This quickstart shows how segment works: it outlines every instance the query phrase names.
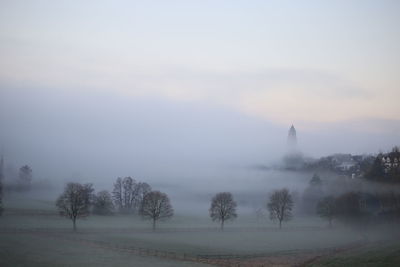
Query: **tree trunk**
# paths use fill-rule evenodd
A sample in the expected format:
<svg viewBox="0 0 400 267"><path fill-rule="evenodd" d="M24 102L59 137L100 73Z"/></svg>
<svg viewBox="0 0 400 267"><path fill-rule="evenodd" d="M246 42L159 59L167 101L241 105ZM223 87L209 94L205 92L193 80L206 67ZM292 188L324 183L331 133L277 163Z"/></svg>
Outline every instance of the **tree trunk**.
<svg viewBox="0 0 400 267"><path fill-rule="evenodd" d="M332 219L329 219L329 228L332 228Z"/></svg>
<svg viewBox="0 0 400 267"><path fill-rule="evenodd" d="M73 218L73 230L75 233L77 229L76 226L76 218Z"/></svg>
<svg viewBox="0 0 400 267"><path fill-rule="evenodd" d="M157 220L153 219L153 223L152 228L154 232L156 228L156 221Z"/></svg>
<svg viewBox="0 0 400 267"><path fill-rule="evenodd" d="M224 227L224 220L222 220L221 223L221 231L223 231Z"/></svg>
<svg viewBox="0 0 400 267"><path fill-rule="evenodd" d="M282 220L279 220L279 228L281 229L282 224Z"/></svg>

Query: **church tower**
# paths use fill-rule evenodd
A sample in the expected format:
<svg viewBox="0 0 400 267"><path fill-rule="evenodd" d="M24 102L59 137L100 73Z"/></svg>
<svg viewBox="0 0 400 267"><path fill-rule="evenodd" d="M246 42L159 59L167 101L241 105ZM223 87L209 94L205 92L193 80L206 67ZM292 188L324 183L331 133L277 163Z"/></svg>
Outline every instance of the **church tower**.
<svg viewBox="0 0 400 267"><path fill-rule="evenodd" d="M293 125L292 125L289 130L288 135L287 142L287 146L289 151L294 152L296 150L297 140L296 134L296 130Z"/></svg>

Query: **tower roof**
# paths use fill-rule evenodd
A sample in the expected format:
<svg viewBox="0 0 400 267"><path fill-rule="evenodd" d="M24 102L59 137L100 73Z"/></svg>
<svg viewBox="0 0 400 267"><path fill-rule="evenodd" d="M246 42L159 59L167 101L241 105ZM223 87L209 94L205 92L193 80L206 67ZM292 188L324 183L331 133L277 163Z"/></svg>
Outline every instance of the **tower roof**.
<svg viewBox="0 0 400 267"><path fill-rule="evenodd" d="M297 140L296 131L293 125L292 124L289 130L288 135L287 141L288 147L291 150L295 149L297 142Z"/></svg>
<svg viewBox="0 0 400 267"><path fill-rule="evenodd" d="M289 130L289 135L296 135L296 130L294 126L292 124Z"/></svg>

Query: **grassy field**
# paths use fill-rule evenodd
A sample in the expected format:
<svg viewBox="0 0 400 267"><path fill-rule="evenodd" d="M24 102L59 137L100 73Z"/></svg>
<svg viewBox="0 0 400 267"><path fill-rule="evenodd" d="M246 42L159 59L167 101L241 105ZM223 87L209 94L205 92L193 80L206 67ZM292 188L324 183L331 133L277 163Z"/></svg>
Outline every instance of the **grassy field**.
<svg viewBox="0 0 400 267"><path fill-rule="evenodd" d="M316 218L295 218L280 230L268 220L257 220L255 216L248 215L239 217L236 221L227 225L224 232L219 231L218 224L214 223L206 216L188 216L178 215L168 222L160 223L156 232L152 232L150 223L135 216L126 215L104 216L92 216L78 221L78 232L73 234L71 221L57 215L53 202L37 199L15 198L5 202L7 208L4 215L0 220L0 266L151 266L201 266L206 264L229 265L222 260L218 261L203 260L213 258L239 258L233 265L254 266L263 265L272 258L279 257L278 264L291 267L295 261L286 261L290 257L296 259L296 264L309 261L310 265L321 266L346 266L348 260L350 265L363 259L374 264L374 257L386 257L389 265L399 260L399 243L391 243L393 247L385 247L380 241L389 237L377 232L364 233L347 229L343 227L327 228L326 223ZM342 253L335 255L326 252L354 244L366 244L365 237L376 246L370 246L370 251L376 251L376 254L366 251L346 250ZM249 258L261 259L261 261L248 261ZM376 263L384 263L376 258ZM325 256L320 258L320 254Z"/></svg>
<svg viewBox="0 0 400 267"><path fill-rule="evenodd" d="M315 263L309 265L314 267L323 266L339 267L346 266L364 267L371 266L389 267L390 266L400 266L400 243L391 241L383 241L385 242L372 243L356 249L349 251L344 252L339 254L326 257L320 260Z"/></svg>
<svg viewBox="0 0 400 267"><path fill-rule="evenodd" d="M56 266L156 266L206 266L205 264L172 260L172 259L152 257L136 255L132 253L119 250L106 249L77 242L72 242L58 238L54 239L46 236L27 234L9 234L1 233L0 246L0 266L47 266L51 267Z"/></svg>

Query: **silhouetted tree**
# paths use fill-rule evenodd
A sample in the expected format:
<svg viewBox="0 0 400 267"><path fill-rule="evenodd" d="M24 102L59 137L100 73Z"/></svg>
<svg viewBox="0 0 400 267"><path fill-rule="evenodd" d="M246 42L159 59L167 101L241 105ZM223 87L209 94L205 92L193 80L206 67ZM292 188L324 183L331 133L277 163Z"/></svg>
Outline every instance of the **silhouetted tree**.
<svg viewBox="0 0 400 267"><path fill-rule="evenodd" d="M152 189L150 185L144 182L138 182L135 187L134 192L134 202L133 206L134 210L135 211L139 212L145 195L150 192L152 191Z"/></svg>
<svg viewBox="0 0 400 267"><path fill-rule="evenodd" d="M134 188L136 184L136 182L133 178L129 177L125 177L122 181L123 193L123 208L125 212L128 212L132 211L134 200L135 199L134 192Z"/></svg>
<svg viewBox="0 0 400 267"><path fill-rule="evenodd" d="M118 178L114 184L114 188L112 193L112 197L115 205L120 212L130 213L131 212L138 212L141 206L144 195L151 191L151 187L146 183L138 182L134 179L130 177L126 177L124 178Z"/></svg>
<svg viewBox="0 0 400 267"><path fill-rule="evenodd" d="M114 206L112 200L111 194L107 191L106 190L98 192L94 198L93 207L93 213L95 214L104 215L108 215L112 213L113 211Z"/></svg>
<svg viewBox="0 0 400 267"><path fill-rule="evenodd" d="M116 182L114 184L114 188L112 192L112 196L114 201L115 206L117 207L118 211L122 211L123 207L123 193L122 178L118 177L116 180Z"/></svg>
<svg viewBox="0 0 400 267"><path fill-rule="evenodd" d="M302 202L302 209L305 213L310 214L311 214L315 213L316 209L316 205L318 202L323 196L322 186L322 182L318 174L314 174L310 181L309 182L309 186L304 190Z"/></svg>
<svg viewBox="0 0 400 267"><path fill-rule="evenodd" d="M156 222L159 220L164 220L169 218L173 216L173 209L169 199L167 195L158 191L151 191L144 196L142 204L140 210L140 214L143 218L152 220L153 224L152 227L154 232L156 228Z"/></svg>
<svg viewBox="0 0 400 267"><path fill-rule="evenodd" d="M317 206L316 210L318 215L323 218L328 220L329 221L329 225L331 228L332 224L332 221L336 214L336 209L335 198L332 196L328 196L321 199L317 204Z"/></svg>
<svg viewBox="0 0 400 267"><path fill-rule="evenodd" d="M209 211L210 217L211 217L213 221L219 221L221 224L221 230L223 230L225 221L235 219L237 216L236 209L237 205L233 198L232 194L228 192L220 192L222 193L217 193L212 199L211 201L211 205Z"/></svg>
<svg viewBox="0 0 400 267"><path fill-rule="evenodd" d="M32 179L32 169L27 165L23 165L19 170L19 181L18 179L19 186L21 190L29 190L31 185Z"/></svg>
<svg viewBox="0 0 400 267"><path fill-rule="evenodd" d="M134 202L135 198L135 190L136 182L133 178L129 177L124 177L126 178L117 178L116 182L114 184L114 189L112 193L114 202L120 213L121 212L128 213L133 211Z"/></svg>
<svg viewBox="0 0 400 267"><path fill-rule="evenodd" d="M291 194L289 193L288 189L284 188L284 189L274 191L272 195L271 195L268 203L267 204L267 208L270 214L270 219L273 220L278 220L279 224L280 229L283 221L287 221L291 219L292 217L292 209L294 204L292 198Z"/></svg>
<svg viewBox="0 0 400 267"><path fill-rule="evenodd" d="M358 225L365 224L367 219L367 212L363 208L361 194L356 192L350 191L352 192L345 193L336 198L335 202L336 214L337 218L343 222L352 225L356 224Z"/></svg>
<svg viewBox="0 0 400 267"><path fill-rule="evenodd" d="M57 207L61 216L64 216L72 220L73 226L74 231L76 231L76 219L81 217L85 217L89 215L93 191L92 185L90 184L68 183L65 188L63 193L59 197L56 202Z"/></svg>

